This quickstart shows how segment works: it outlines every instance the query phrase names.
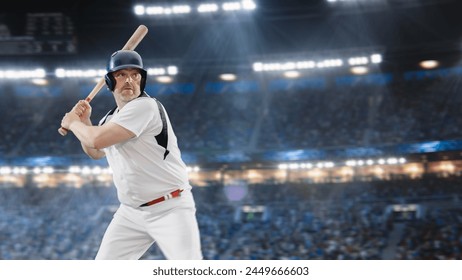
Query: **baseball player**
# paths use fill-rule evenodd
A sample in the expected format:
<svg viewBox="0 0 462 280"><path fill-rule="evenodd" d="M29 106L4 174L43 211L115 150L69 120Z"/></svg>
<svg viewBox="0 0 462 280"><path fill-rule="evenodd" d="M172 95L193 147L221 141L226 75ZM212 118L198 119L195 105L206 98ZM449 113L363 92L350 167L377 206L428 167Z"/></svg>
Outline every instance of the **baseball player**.
<svg viewBox="0 0 462 280"><path fill-rule="evenodd" d="M85 153L94 160L106 156L109 164L113 171L113 178L120 205L106 231L95 259L139 259L155 241L167 259L202 259L199 230L195 214L196 210L186 167L182 160L176 137L165 109L159 101L148 96L144 90L146 84L147 72L144 68L141 56L135 51L121 50L114 53L110 58L105 78L107 87L112 91L117 107L107 113L97 126L93 126L90 120L92 106L86 101L80 100L70 112L66 113L61 122L62 127L71 131L78 138Z"/></svg>

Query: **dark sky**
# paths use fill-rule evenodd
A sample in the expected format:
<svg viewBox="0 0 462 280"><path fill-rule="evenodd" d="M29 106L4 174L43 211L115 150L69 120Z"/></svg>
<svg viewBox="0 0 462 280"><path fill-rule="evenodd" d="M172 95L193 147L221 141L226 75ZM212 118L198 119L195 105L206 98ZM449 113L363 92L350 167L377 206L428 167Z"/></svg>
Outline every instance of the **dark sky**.
<svg viewBox="0 0 462 280"><path fill-rule="evenodd" d="M193 17L186 19L177 19L155 20L136 17L132 11L132 6L140 1L102 1L88 0L72 1L14 1L11 7L0 10L0 22L6 23L10 29L12 37L24 35L26 18L27 13L61 13L69 17L74 25L77 50L74 54L62 56L58 59L75 60L86 60L97 59L121 47L139 24L145 24L150 30L148 35L138 48L144 55L154 59L173 59L196 62L225 63L238 63L258 57L268 57L287 54L331 51L370 47L382 48L392 56L399 57L451 55L459 50L462 33L461 1L455 0L375 0L382 4L373 5L370 0L354 5L338 7L328 6L324 0L287 1L265 0L256 1L258 8L251 15L242 17L237 15L215 18ZM164 2L190 3L193 1L163 1ZM150 3L162 3L162 1L152 1ZM11 59L4 56L3 60Z"/></svg>

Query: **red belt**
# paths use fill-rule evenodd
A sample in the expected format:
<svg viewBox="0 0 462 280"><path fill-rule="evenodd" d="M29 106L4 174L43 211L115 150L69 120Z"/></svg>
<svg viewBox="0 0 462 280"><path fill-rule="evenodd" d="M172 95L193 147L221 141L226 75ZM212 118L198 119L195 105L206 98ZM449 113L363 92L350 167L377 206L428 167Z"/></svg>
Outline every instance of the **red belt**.
<svg viewBox="0 0 462 280"><path fill-rule="evenodd" d="M140 206L140 207L144 207L153 205L159 203L163 201L177 197L179 197L182 191L183 191L182 189L178 189L166 195L155 199L141 205Z"/></svg>

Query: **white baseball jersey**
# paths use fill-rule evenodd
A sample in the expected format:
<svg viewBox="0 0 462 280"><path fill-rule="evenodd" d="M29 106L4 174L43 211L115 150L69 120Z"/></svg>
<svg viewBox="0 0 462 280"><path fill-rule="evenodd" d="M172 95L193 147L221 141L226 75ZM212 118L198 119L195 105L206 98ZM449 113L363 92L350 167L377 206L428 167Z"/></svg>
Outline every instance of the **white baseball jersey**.
<svg viewBox="0 0 462 280"><path fill-rule="evenodd" d="M113 178L117 191L119 201L123 204L134 207L138 207L142 204L167 194L179 188L187 190L191 189L188 180L188 173L185 164L181 158L181 154L177 143L177 139L174 133L167 114L164 109L168 130L168 147L169 153L164 160L165 148L159 145L155 137L161 132L163 126L159 108L155 99L148 97L139 97L129 102L120 110L115 110L112 116L108 116L105 122L113 122L133 132L136 136L128 141L111 146L104 149L109 164L113 172Z"/></svg>

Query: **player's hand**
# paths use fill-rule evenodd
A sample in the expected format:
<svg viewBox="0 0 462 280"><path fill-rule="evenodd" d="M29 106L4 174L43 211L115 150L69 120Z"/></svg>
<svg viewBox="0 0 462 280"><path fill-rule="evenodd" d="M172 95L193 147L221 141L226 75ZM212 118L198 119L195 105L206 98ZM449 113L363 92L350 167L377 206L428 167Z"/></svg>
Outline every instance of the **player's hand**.
<svg viewBox="0 0 462 280"><path fill-rule="evenodd" d="M92 108L88 102L89 101L84 100L80 100L73 108L71 112L73 112L79 116L81 121L85 123L87 123L90 119Z"/></svg>
<svg viewBox="0 0 462 280"><path fill-rule="evenodd" d="M81 121L79 116L73 111L66 113L61 122L61 127L66 128L64 129L70 130L69 128L72 123L76 121L80 122Z"/></svg>

